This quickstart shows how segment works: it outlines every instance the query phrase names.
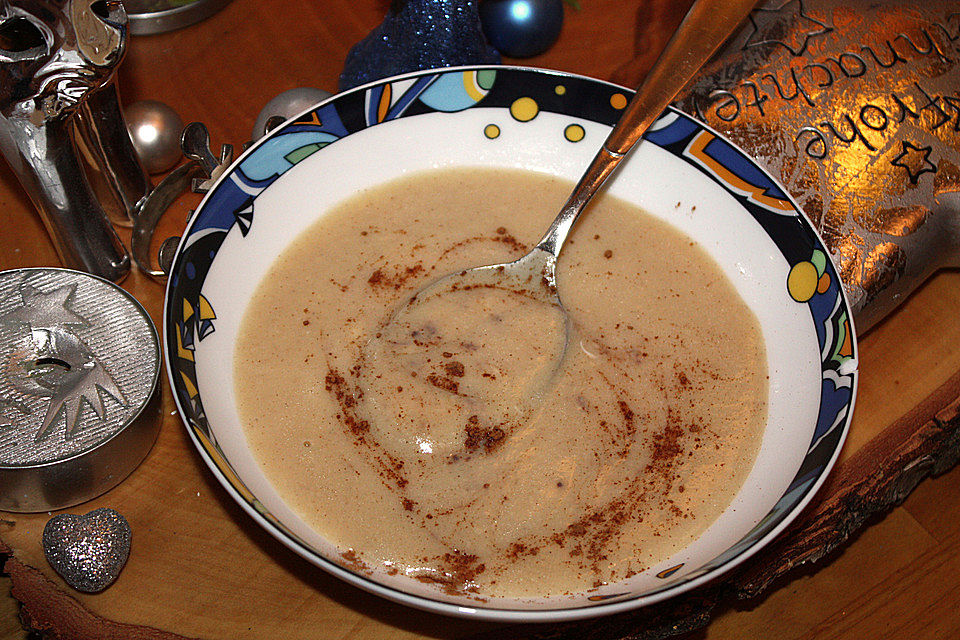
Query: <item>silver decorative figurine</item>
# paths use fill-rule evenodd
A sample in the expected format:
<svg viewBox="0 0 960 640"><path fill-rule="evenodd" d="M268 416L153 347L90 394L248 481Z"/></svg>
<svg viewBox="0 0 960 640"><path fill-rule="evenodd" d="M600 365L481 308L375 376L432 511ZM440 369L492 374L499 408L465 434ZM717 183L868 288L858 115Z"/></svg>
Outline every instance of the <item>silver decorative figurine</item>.
<svg viewBox="0 0 960 640"><path fill-rule="evenodd" d="M96 159L105 180L128 214L149 190L149 183L137 160L124 127L112 79L125 51L127 19L120 0L0 0L0 150L37 208L64 264L118 282L128 273L131 263L85 173L71 134L75 114L92 104L77 122L89 154Z"/></svg>
<svg viewBox="0 0 960 640"><path fill-rule="evenodd" d="M711 125L753 155L786 187L817 227L839 268L861 331L871 327L939 267L960 266L960 5L954 0L768 0L759 5L737 33L678 101L678 106Z"/></svg>

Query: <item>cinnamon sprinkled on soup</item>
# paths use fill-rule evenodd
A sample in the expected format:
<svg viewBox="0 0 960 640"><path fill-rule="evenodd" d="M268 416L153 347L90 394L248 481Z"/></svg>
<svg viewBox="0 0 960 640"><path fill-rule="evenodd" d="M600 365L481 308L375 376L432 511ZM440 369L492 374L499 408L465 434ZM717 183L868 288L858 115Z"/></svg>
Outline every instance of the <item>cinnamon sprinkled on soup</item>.
<svg viewBox="0 0 960 640"><path fill-rule="evenodd" d="M282 498L342 552L341 564L363 573L404 574L444 592L486 599L540 597L587 592L646 571L695 540L728 506L752 468L766 421L767 385L765 350L756 318L711 258L684 234L626 203L606 196L592 203L559 258L558 289L571 321L565 334L542 329L563 322L563 316L516 293L495 287L457 292L432 316L398 329L387 322L395 308L437 278L469 267L512 260L530 250L572 188L564 180L518 171L457 169L413 175L358 195L327 213L281 255L259 287L247 311L236 347L235 380L240 414L251 449Z"/></svg>

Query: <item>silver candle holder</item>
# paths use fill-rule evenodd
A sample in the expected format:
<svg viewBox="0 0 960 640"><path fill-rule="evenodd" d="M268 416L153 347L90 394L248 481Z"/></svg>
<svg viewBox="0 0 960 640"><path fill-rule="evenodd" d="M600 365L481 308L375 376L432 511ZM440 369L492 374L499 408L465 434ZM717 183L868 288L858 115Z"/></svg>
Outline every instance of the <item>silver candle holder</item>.
<svg viewBox="0 0 960 640"><path fill-rule="evenodd" d="M81 272L52 268L0 271L0 511L32 512L59 509L91 499L118 484L139 464L154 443L161 423L159 338L147 313L128 293L110 282Z"/></svg>

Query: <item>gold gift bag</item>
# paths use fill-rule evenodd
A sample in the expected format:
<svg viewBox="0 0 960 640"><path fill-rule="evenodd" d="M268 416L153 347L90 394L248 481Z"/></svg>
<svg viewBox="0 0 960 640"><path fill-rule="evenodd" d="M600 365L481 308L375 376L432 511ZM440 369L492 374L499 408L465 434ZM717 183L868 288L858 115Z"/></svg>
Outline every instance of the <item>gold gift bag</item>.
<svg viewBox="0 0 960 640"><path fill-rule="evenodd" d="M786 187L814 223L838 265L861 332L876 323L935 270L960 264L960 5L956 1L774 0L760 3L742 27L676 102L680 108L704 121L758 159Z"/></svg>

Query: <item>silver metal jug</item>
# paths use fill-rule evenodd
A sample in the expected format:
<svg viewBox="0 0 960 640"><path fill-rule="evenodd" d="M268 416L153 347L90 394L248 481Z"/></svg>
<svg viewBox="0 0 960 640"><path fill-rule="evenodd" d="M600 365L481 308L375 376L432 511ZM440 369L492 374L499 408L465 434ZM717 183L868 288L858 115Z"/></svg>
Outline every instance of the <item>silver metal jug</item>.
<svg viewBox="0 0 960 640"><path fill-rule="evenodd" d="M127 34L127 17L119 0L0 0L0 150L36 206L65 266L83 270L117 282L129 272L130 260L107 217L102 202L88 180L73 134L74 124L80 132L84 148L128 218L150 187L125 128L113 78L124 53Z"/></svg>

